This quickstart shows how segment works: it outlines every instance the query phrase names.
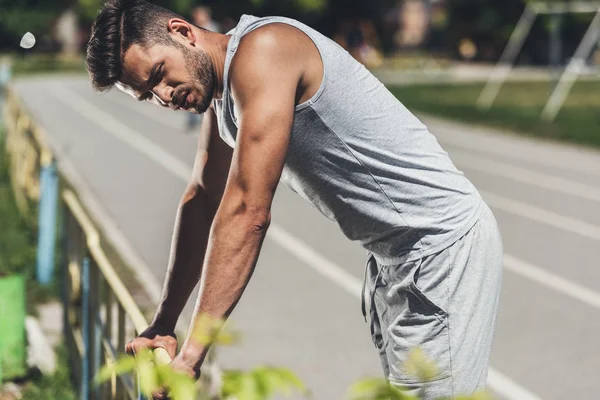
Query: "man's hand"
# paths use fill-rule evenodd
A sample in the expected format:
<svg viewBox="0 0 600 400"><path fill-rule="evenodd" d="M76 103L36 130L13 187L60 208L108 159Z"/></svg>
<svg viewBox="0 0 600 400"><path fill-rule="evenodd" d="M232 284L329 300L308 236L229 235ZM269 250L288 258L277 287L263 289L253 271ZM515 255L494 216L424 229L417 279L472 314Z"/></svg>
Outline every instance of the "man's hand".
<svg viewBox="0 0 600 400"><path fill-rule="evenodd" d="M171 368L176 372L184 374L189 376L196 381L199 377L199 370L195 372L194 368L186 363L181 356L176 356L170 364ZM168 394L163 390L152 394L153 400L165 400L169 399Z"/></svg>
<svg viewBox="0 0 600 400"><path fill-rule="evenodd" d="M149 327L136 338L127 343L125 350L128 355L134 356L144 349L149 349L164 348L171 359L175 358L177 351L177 340L174 332L159 325L153 325Z"/></svg>

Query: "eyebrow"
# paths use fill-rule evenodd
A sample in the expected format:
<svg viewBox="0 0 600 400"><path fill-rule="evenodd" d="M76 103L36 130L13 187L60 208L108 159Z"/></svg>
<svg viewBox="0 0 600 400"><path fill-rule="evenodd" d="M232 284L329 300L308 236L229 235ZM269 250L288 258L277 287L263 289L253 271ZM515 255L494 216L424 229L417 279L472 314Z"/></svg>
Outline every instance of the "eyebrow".
<svg viewBox="0 0 600 400"><path fill-rule="evenodd" d="M153 67L150 73L148 78L145 82L145 86L149 88L150 88L152 83L155 79L160 63L156 63ZM144 101L148 95L149 90L146 91L146 92L140 95L137 99L140 101Z"/></svg>

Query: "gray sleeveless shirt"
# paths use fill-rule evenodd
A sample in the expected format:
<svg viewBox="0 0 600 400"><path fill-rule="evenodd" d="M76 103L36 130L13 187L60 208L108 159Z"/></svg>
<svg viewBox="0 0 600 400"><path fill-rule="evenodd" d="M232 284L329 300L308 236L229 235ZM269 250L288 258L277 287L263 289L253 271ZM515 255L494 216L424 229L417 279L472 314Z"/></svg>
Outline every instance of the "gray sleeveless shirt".
<svg viewBox="0 0 600 400"><path fill-rule="evenodd" d="M231 96L228 79L230 66L242 36L268 23L287 23L304 32L314 43L320 53L324 70L324 78L318 91L310 100L296 106L292 132L281 181L316 207L323 215L337 222L343 232L349 239L358 241L382 263L410 261L444 249L465 234L479 217L481 199L475 188L452 163L435 138L419 120L412 114L361 64L356 61L338 44L298 21L280 17L260 18L244 15L231 33L225 61L223 94L221 99L213 99L220 135L225 142L234 148L238 126L236 106Z"/></svg>

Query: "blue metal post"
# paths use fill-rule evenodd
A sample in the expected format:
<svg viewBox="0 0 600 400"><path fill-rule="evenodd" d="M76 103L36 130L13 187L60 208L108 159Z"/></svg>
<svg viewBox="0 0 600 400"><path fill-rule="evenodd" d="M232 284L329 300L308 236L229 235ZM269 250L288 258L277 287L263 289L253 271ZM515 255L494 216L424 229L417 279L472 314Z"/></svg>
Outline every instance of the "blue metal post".
<svg viewBox="0 0 600 400"><path fill-rule="evenodd" d="M51 161L44 165L42 165L40 175L40 197L38 221L39 225L37 255L36 269L37 279L40 284L47 284L51 282L54 273L55 255L57 210L59 185L55 162Z"/></svg>
<svg viewBox="0 0 600 400"><path fill-rule="evenodd" d="M0 124L4 123L3 122L3 110L5 98L5 91L8 84L11 78L11 64L5 61L1 61L0 64Z"/></svg>
<svg viewBox="0 0 600 400"><path fill-rule="evenodd" d="M80 400L89 400L89 382L90 378L89 367L90 341L89 319L90 283L90 261L88 257L85 257L83 261L82 268L81 295L82 293L82 327L83 345L81 380L81 387Z"/></svg>

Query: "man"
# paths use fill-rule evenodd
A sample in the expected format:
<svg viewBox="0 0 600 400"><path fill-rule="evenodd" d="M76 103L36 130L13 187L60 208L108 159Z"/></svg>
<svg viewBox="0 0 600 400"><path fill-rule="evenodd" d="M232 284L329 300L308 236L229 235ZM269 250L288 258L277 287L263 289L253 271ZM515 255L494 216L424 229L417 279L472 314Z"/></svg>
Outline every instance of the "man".
<svg viewBox="0 0 600 400"><path fill-rule="evenodd" d="M94 88L104 91L115 85L142 100L149 100L166 107L205 114L192 176L178 208L170 261L161 301L151 327L128 345L129 353L145 347L165 347L173 358L173 368L197 375L208 348L189 333L200 329L198 314L227 319L239 300L253 272L270 220L271 201L280 179L339 225L344 234L369 251L363 309L369 318L373 340L379 352L386 377L391 383L414 391L429 399L473 392L484 387L498 303L502 263L502 244L494 217L471 183L456 169L431 133L372 75L337 44L297 21L278 17L259 18L244 15L230 36L198 29L175 14L141 0L109 0L98 15L88 49L87 63ZM402 369L408 351L418 346L438 365L439 375L425 383ZM189 331L177 355L173 329L190 292L200 279L200 292Z"/></svg>

